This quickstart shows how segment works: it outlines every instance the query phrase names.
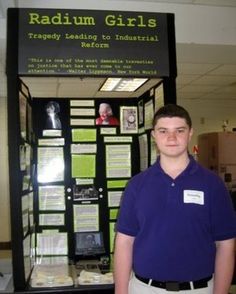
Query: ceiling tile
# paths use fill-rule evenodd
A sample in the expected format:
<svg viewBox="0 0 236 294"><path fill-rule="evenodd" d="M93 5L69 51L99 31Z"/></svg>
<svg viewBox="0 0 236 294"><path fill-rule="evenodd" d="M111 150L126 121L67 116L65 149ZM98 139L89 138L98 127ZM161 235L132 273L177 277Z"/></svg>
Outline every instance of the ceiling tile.
<svg viewBox="0 0 236 294"><path fill-rule="evenodd" d="M236 5L236 1L234 0L222 0L224 1L220 0L195 0L194 3L195 4L209 5L216 6L226 6L235 7Z"/></svg>
<svg viewBox="0 0 236 294"><path fill-rule="evenodd" d="M216 69L211 71L210 74L211 75L236 75L236 64L226 64L222 65Z"/></svg>
<svg viewBox="0 0 236 294"><path fill-rule="evenodd" d="M44 85L45 84L54 84L58 83L58 78L54 77L21 77L21 78L25 83L26 84L29 86L34 86L32 85L36 86L38 84Z"/></svg>
<svg viewBox="0 0 236 294"><path fill-rule="evenodd" d="M48 88L46 92L44 89L40 90L36 90L34 89L30 91L31 96L34 97L40 98L43 97L47 98L52 97L57 97L57 94L55 90L48 90Z"/></svg>
<svg viewBox="0 0 236 294"><path fill-rule="evenodd" d="M225 93L216 92L212 93L205 95L202 96L203 99L211 99L215 100L213 99L221 100L236 99L236 93Z"/></svg>
<svg viewBox="0 0 236 294"><path fill-rule="evenodd" d="M217 87L218 89L218 85L202 85L200 88L199 85L188 85L186 86L185 86L181 88L181 92L198 93L205 93L214 91Z"/></svg>
<svg viewBox="0 0 236 294"><path fill-rule="evenodd" d="M183 85L188 84L197 79L201 76L199 75L194 75L192 74L186 75L182 74L184 75L178 75L176 81L178 85Z"/></svg>
<svg viewBox="0 0 236 294"><path fill-rule="evenodd" d="M179 64L178 65L178 73L181 74L196 74L200 75L201 74L205 74L210 71L218 67L220 65L215 64L197 63L181 63Z"/></svg>
<svg viewBox="0 0 236 294"><path fill-rule="evenodd" d="M219 93L230 94L230 93L232 94L236 94L236 85L231 85L233 86L221 87L217 88L217 90L213 92L215 93L215 92Z"/></svg>
<svg viewBox="0 0 236 294"><path fill-rule="evenodd" d="M103 83L105 80L105 78L101 78L93 77L95 78L89 77L82 77L84 78L78 77L65 77L61 78L58 78L58 82L61 83L73 83L77 84L79 83L83 84L84 83L89 84L87 83L95 84L93 83L99 84Z"/></svg>
<svg viewBox="0 0 236 294"><path fill-rule="evenodd" d="M177 91L177 100L184 99L197 99L201 98L202 94L202 93L191 92L187 92Z"/></svg>
<svg viewBox="0 0 236 294"><path fill-rule="evenodd" d="M212 75L204 75L204 76L192 82L193 85L229 85L236 82L236 76L228 76L222 75L224 76Z"/></svg>

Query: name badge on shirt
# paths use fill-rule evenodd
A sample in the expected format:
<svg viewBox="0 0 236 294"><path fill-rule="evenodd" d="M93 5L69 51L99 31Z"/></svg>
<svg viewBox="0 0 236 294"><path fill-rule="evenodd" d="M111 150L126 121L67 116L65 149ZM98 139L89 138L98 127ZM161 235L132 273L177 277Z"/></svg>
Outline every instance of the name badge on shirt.
<svg viewBox="0 0 236 294"><path fill-rule="evenodd" d="M204 193L203 191L191 190L184 190L184 203L192 203L202 205L204 205Z"/></svg>

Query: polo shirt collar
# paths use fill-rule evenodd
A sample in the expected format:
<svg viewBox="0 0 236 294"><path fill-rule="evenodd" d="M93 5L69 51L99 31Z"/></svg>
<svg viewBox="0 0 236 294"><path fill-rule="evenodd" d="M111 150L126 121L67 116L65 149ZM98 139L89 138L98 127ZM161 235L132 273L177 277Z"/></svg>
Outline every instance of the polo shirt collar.
<svg viewBox="0 0 236 294"><path fill-rule="evenodd" d="M190 174L194 174L197 170L198 169L198 165L196 161L193 156L189 154L189 160L190 160L187 166L179 176L182 175L186 174L186 173ZM160 156L158 156L155 165L154 163L154 167L158 173L166 174L163 170L160 164Z"/></svg>

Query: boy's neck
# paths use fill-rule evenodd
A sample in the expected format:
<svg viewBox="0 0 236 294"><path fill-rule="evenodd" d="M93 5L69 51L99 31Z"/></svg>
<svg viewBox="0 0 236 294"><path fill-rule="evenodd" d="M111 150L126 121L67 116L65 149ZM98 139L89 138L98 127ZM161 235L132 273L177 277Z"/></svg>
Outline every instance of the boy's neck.
<svg viewBox="0 0 236 294"><path fill-rule="evenodd" d="M167 157L166 157L162 155L160 158L160 164L165 173L167 174L174 179L185 170L188 165L190 160L188 154L187 154L177 158Z"/></svg>

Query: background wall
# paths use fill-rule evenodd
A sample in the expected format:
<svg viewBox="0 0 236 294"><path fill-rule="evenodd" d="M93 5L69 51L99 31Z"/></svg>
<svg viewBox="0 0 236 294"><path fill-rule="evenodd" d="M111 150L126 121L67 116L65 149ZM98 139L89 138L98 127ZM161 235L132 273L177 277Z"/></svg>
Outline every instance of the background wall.
<svg viewBox="0 0 236 294"><path fill-rule="evenodd" d="M0 219L1 217L0 226L0 242L7 242L11 240L10 231L10 217L9 190L8 167L8 155L7 132L7 98L0 98L0 174L1 172L0 181Z"/></svg>
<svg viewBox="0 0 236 294"><path fill-rule="evenodd" d="M190 152L193 150L193 146L197 143L197 137L199 134L211 132L219 132L223 131L223 122L228 119L228 125L227 129L230 131L234 128L236 128L236 101L228 101L227 104L224 100L224 96L222 96L222 100L213 102L209 100L204 101L200 100L201 101L187 100L187 99L177 102L184 107L190 112L193 122L194 134L189 148Z"/></svg>

